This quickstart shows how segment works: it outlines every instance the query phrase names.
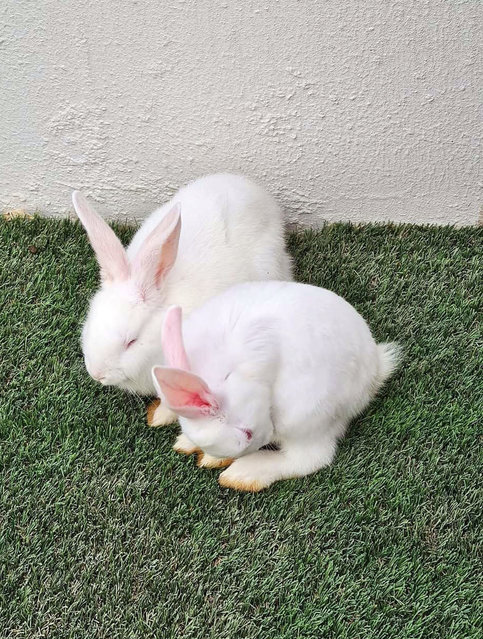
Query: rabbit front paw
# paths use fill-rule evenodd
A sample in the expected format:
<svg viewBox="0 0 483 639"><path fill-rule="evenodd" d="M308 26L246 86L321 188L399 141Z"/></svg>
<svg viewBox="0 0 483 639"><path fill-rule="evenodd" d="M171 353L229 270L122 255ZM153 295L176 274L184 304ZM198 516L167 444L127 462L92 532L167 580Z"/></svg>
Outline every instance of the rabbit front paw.
<svg viewBox="0 0 483 639"><path fill-rule="evenodd" d="M187 455L191 455L195 453L202 455L201 449L191 442L187 436L182 433L177 437L172 449L181 454Z"/></svg>
<svg viewBox="0 0 483 639"><path fill-rule="evenodd" d="M224 468L230 465L234 460L231 458L217 458L210 455L206 453L199 453L197 463L198 467L203 468Z"/></svg>
<svg viewBox="0 0 483 639"><path fill-rule="evenodd" d="M147 422L149 426L154 427L162 426L172 424L176 422L178 418L177 415L161 403L159 399L152 401L148 407L147 412Z"/></svg>

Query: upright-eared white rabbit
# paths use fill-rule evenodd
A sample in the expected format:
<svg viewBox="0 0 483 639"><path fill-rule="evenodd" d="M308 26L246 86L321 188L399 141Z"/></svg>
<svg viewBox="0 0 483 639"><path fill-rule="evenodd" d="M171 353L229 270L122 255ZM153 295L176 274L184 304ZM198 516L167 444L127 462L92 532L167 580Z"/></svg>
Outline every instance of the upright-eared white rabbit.
<svg viewBox="0 0 483 639"><path fill-rule="evenodd" d="M233 284L249 280L291 279L291 262L285 249L281 210L275 200L263 188L243 176L220 174L204 177L185 186L166 204L152 213L143 224L126 250L107 223L91 208L81 193L73 192L73 203L78 216L86 230L100 266L101 286L92 299L82 334L82 346L87 369L91 376L103 384L116 386L145 395L155 395L151 372L152 365L163 362L159 330L166 307L178 303L186 314L210 298ZM153 426L171 422L176 417L161 406L157 410L152 421Z"/></svg>
<svg viewBox="0 0 483 639"><path fill-rule="evenodd" d="M351 419L364 409L398 364L398 350L395 344L376 344L365 321L348 302L328 290L291 282L256 282L236 285L210 300L191 314L181 327L181 308L172 306L166 314L162 333L163 347L168 366L154 366L152 375L159 394L179 417L182 430L174 449L188 454L201 449L205 454L200 465L216 467L228 464L231 458L237 458L219 477L221 485L240 490L258 491L278 480L309 474L331 463L337 446ZM276 443L280 450L259 450L268 443Z"/></svg>

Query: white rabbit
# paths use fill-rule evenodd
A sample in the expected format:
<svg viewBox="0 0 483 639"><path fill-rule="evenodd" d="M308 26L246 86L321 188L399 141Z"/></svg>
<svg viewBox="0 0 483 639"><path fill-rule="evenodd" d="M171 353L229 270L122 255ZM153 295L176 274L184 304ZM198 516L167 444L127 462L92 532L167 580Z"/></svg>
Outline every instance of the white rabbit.
<svg viewBox="0 0 483 639"><path fill-rule="evenodd" d="M291 261L285 249L281 209L273 198L261 187L245 177L227 174L218 174L200 178L181 189L170 202L153 212L145 221L126 250L107 223L92 209L80 192L73 192L73 203L78 216L86 230L100 266L101 286L92 299L82 334L82 344L86 367L91 376L105 385L113 385L144 395L155 395L151 374L152 365L163 361L159 330L165 310L170 305L178 303L186 314L209 298L233 284L249 280L272 279L291 279ZM161 406L150 420L153 426L175 420L175 415Z"/></svg>
<svg viewBox="0 0 483 639"><path fill-rule="evenodd" d="M171 307L165 317L162 334L163 348L168 366L154 366L152 376L158 392L172 410L179 415L182 433L174 449L188 454L200 449L210 456L199 465L220 466L235 460L219 477L220 485L240 490L258 491L278 480L309 474L331 463L336 451L338 439L342 437L350 421L365 408L398 364L398 347L394 344L376 344L365 321L348 302L328 290L292 282L255 282L236 285L210 300L191 314L181 328L181 308ZM280 450L259 450L268 443L276 443Z"/></svg>

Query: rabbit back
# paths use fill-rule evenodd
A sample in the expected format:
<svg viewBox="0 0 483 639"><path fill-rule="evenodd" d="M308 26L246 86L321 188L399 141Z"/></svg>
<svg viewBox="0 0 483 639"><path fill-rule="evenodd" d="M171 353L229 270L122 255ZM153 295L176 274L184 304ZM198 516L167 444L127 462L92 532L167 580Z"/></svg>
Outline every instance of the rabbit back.
<svg viewBox="0 0 483 639"><path fill-rule="evenodd" d="M203 177L182 188L172 200L152 213L136 234L127 250L129 260L133 259L145 239L176 202L181 205L182 223L177 259L168 278L165 304L178 303L186 313L205 300L232 285L243 281L291 279L291 262L285 247L282 212L274 198L264 189L246 177L228 174L217 174Z"/></svg>

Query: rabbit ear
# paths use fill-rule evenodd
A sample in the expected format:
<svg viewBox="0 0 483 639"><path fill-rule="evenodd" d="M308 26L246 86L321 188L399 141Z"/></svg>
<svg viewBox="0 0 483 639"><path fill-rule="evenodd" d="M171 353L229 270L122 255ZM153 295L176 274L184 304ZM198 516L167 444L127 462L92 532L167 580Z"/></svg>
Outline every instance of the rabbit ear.
<svg viewBox="0 0 483 639"><path fill-rule="evenodd" d="M163 325L162 334L162 348L167 364L171 367L187 371L191 370L190 369L189 361L183 344L182 327L182 311L180 306L173 306L167 309Z"/></svg>
<svg viewBox="0 0 483 639"><path fill-rule="evenodd" d="M154 287L158 288L165 277L174 264L177 255L181 226L180 206L178 203L168 212L144 241L132 263L132 276L144 291Z"/></svg>
<svg viewBox="0 0 483 639"><path fill-rule="evenodd" d="M74 191L72 195L72 201L78 217L85 229L92 247L94 249L100 269L101 277L102 281L124 280L128 278L129 274L129 266L126 253L120 241L109 226L94 210L88 203L86 199L80 191Z"/></svg>
<svg viewBox="0 0 483 639"><path fill-rule="evenodd" d="M193 419L205 416L215 416L219 410L219 405L206 383L199 377L187 371L161 366L155 366L152 370L152 377L158 394L162 395L170 409L181 416Z"/></svg>

